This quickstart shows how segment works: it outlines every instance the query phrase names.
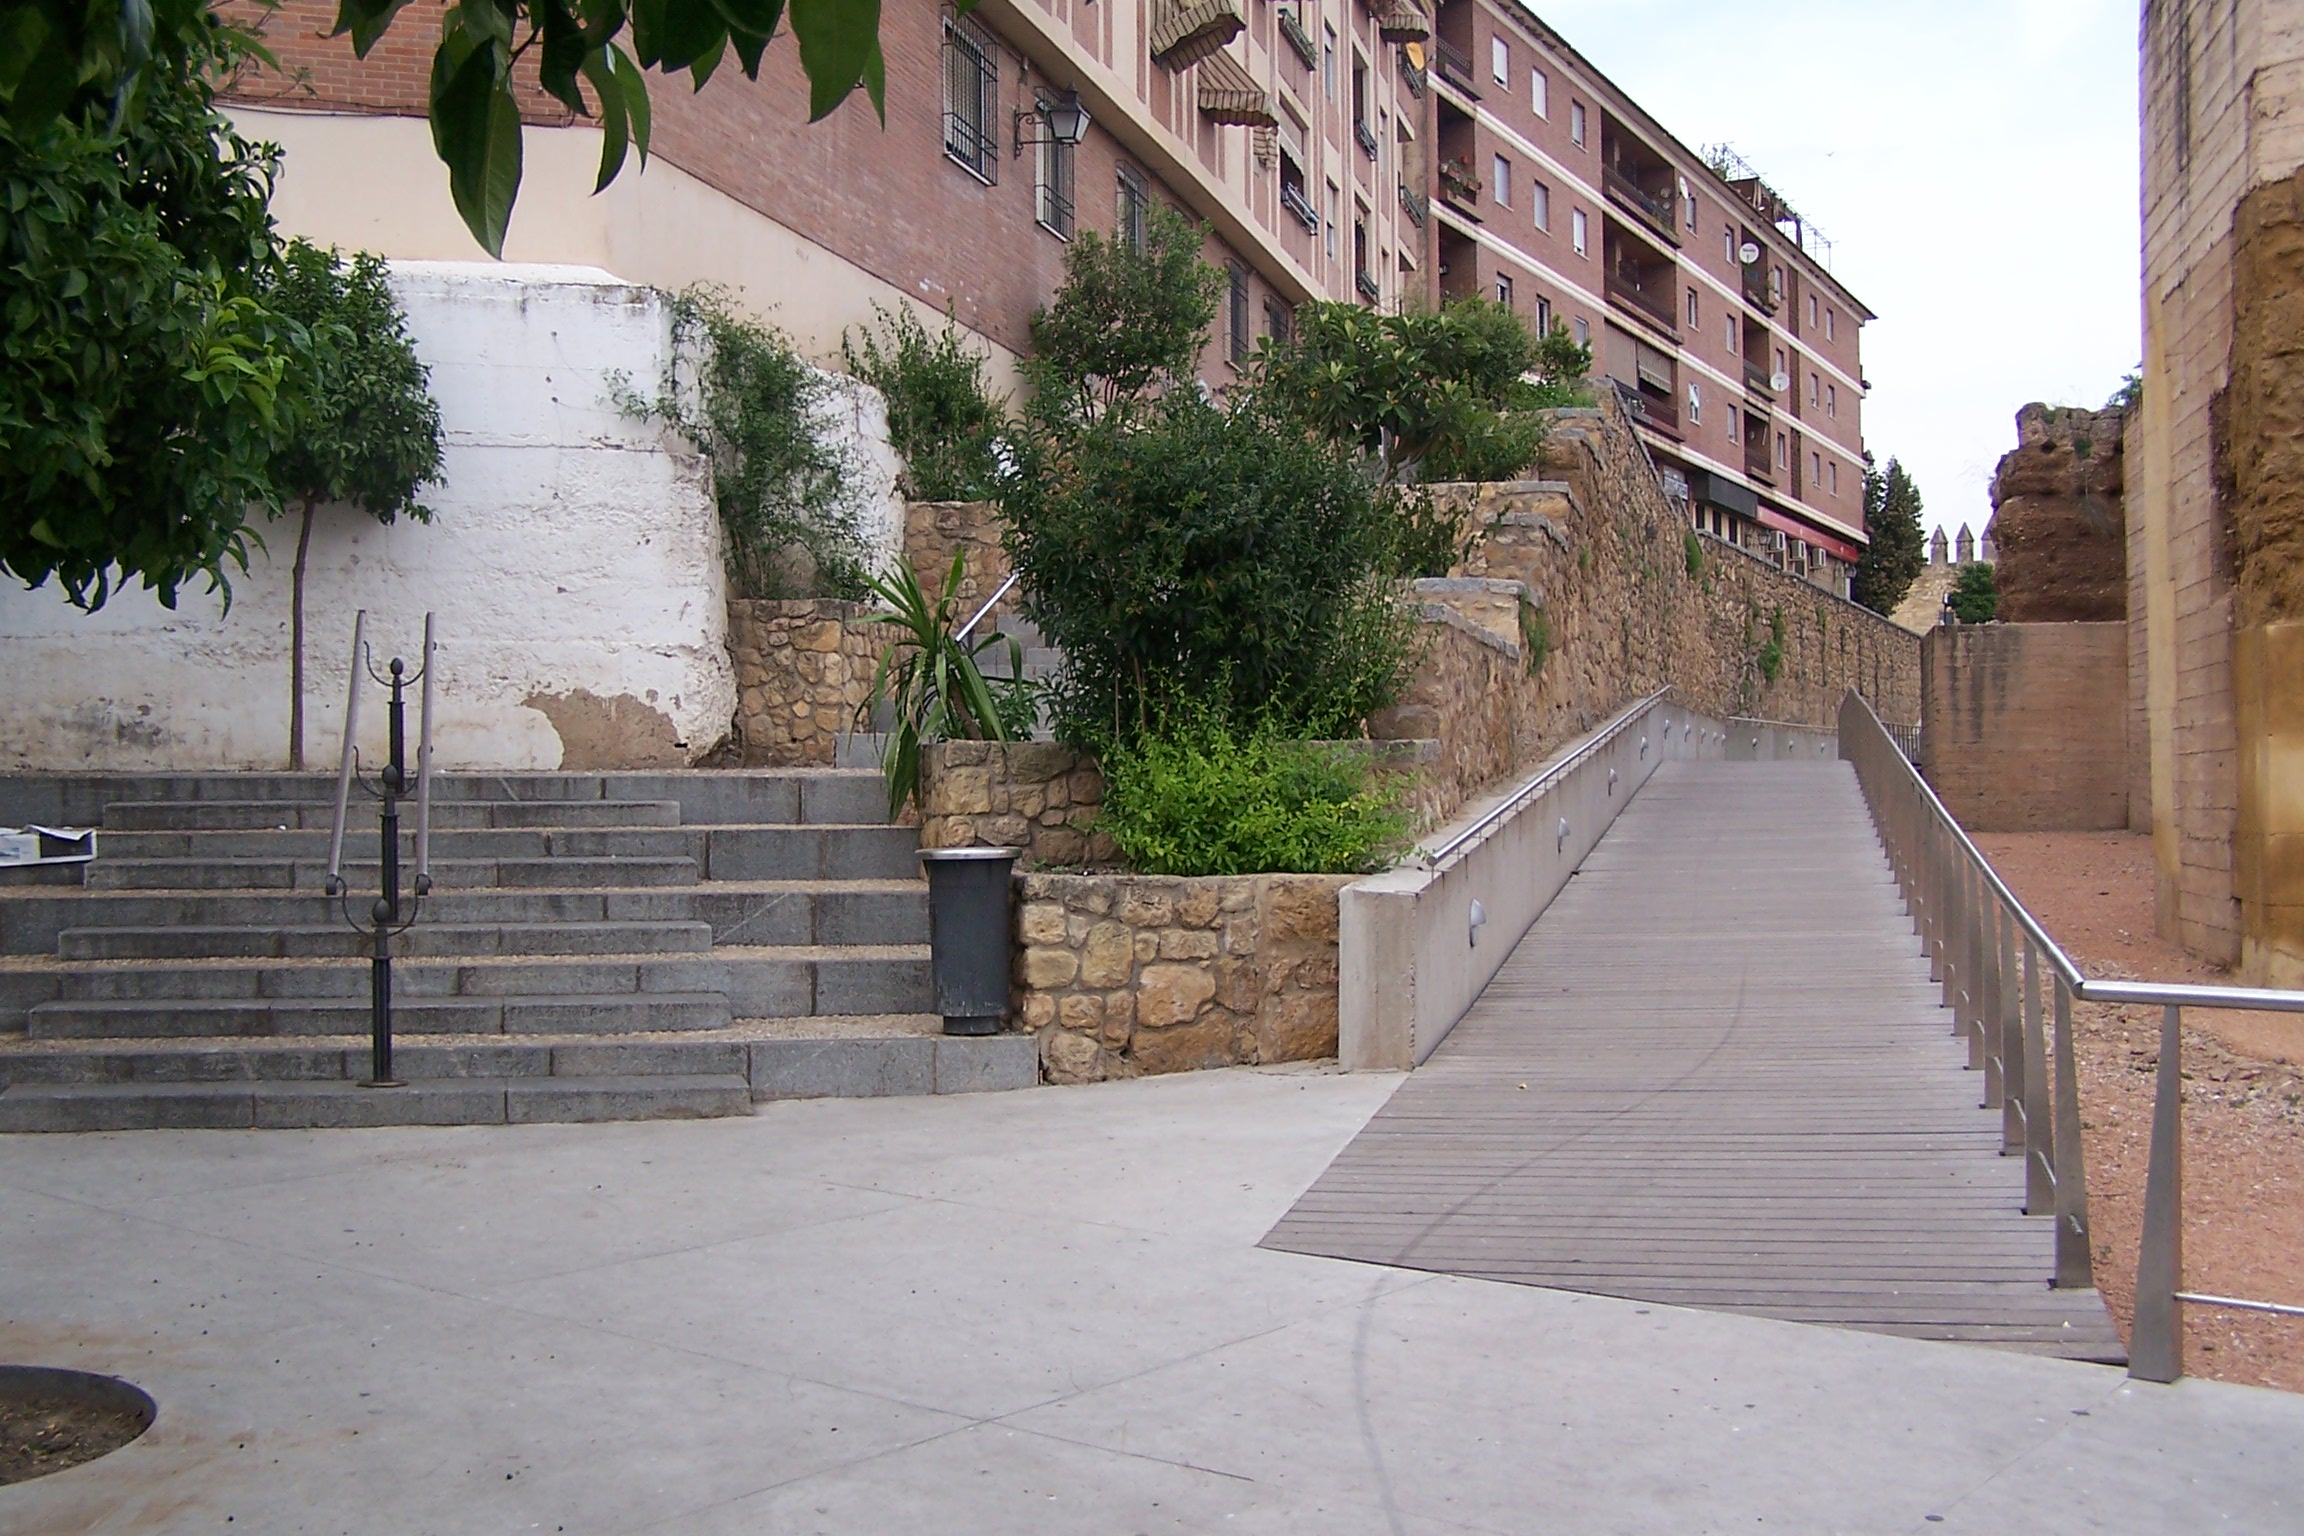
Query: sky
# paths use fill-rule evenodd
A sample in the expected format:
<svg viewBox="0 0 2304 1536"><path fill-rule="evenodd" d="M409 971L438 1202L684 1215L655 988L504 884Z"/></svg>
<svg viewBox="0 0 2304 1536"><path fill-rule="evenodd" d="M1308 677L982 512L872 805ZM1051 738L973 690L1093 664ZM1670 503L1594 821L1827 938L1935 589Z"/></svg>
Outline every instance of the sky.
<svg viewBox="0 0 2304 1536"><path fill-rule="evenodd" d="M1690 148L1726 141L1833 242L1832 273L1880 317L1863 331L1865 442L1880 463L1899 457L1922 491L1929 526L1984 526L1992 467L2015 443L2014 413L2027 401L2100 406L2140 358L2136 5L2130 0L1777 0L1529 0L1543 19Z"/></svg>

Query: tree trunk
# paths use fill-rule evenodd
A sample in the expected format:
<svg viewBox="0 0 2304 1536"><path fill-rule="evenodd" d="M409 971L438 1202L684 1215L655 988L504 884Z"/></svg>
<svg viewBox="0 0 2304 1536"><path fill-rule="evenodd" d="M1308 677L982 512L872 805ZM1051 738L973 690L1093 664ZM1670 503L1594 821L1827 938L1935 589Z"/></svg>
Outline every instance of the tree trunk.
<svg viewBox="0 0 2304 1536"><path fill-rule="evenodd" d="M315 504L312 497L303 498L301 526L292 575L292 614L291 705L289 766L291 771L302 771L305 766L304 739L305 734L304 599L308 549L314 522Z"/></svg>

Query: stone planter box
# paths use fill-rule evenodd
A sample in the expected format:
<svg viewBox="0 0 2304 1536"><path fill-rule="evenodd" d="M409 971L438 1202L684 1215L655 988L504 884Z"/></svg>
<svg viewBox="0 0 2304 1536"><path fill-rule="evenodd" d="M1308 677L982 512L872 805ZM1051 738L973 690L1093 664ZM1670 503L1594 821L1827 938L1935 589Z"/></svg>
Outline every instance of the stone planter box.
<svg viewBox="0 0 2304 1536"><path fill-rule="evenodd" d="M1020 861L1024 868L1116 864L1118 854L1108 837L1092 830L1103 800L1103 779L1093 757L1065 745L1036 742L962 742L939 743L922 751L922 847L1007 846L1023 850Z"/></svg>
<svg viewBox="0 0 2304 1536"><path fill-rule="evenodd" d="M1338 894L1354 876L1270 875L1195 878L1033 872L1018 874L1018 944L1013 1003L1018 1025L1036 1036L1048 1078L1069 1083L1216 1067L1328 1058L1337 1054Z"/></svg>

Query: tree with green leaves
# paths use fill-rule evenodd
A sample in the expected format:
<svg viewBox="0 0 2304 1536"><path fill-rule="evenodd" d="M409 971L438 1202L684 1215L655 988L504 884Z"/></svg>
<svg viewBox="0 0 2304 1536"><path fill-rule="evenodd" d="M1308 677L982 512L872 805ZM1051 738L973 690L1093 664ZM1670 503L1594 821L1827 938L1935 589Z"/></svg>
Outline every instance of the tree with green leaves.
<svg viewBox="0 0 2304 1536"><path fill-rule="evenodd" d="M522 176L522 128L514 75L530 60L542 88L578 117L599 122L604 135L597 187L609 185L633 150L645 161L652 120L645 71L688 75L700 90L732 52L747 77L756 79L767 47L789 25L810 90L811 121L823 119L860 86L884 120L884 65L879 42L880 0L645 0L463 0L446 11L430 75L429 112L436 152L448 169L452 196L473 237L492 255L499 255ZM80 95L132 100L145 69L202 32L208 0L0 0L0 104L20 132L35 129ZM335 30L365 60L409 0L340 0ZM958 0L954 10L965 14L975 0Z"/></svg>
<svg viewBox="0 0 2304 1536"><path fill-rule="evenodd" d="M1997 594L1994 566L1981 562L1971 562L1960 567L1948 600L1956 619L1963 624L1991 623L1997 617Z"/></svg>
<svg viewBox="0 0 2304 1536"><path fill-rule="evenodd" d="M277 152L241 139L213 103L213 81L252 51L251 41L195 0L111 6L16 0L0 19L0 315L0 569L35 588L54 578L70 602L94 610L119 586L138 580L172 608L182 583L201 576L225 591L226 565L247 569L250 507L277 505L268 465L292 428L289 380L307 350L302 328L272 308L264 287L279 253L268 210Z"/></svg>
<svg viewBox="0 0 2304 1536"><path fill-rule="evenodd" d="M1023 367L1032 390L1031 415L1042 427L1061 431L1093 421L1114 407L1155 395L1193 378L1226 282L1225 273L1201 259L1204 231L1165 205L1156 205L1146 218L1141 245L1083 228L1065 252L1065 281L1052 301L1032 315L1029 328L1033 351Z"/></svg>
<svg viewBox="0 0 2304 1536"><path fill-rule="evenodd" d="M1441 308L1385 315L1356 304L1330 301L1301 306L1290 339L1263 343L1251 371L1251 387L1274 413L1300 421L1316 435L1366 457L1381 482L1509 479L1535 460L1545 434L1540 409L1583 402L1581 386L1591 364L1591 348L1574 342L1558 322L1547 336L1537 337L1511 308L1483 298L1453 300Z"/></svg>
<svg viewBox="0 0 2304 1536"><path fill-rule="evenodd" d="M1873 468L1868 459L1863 482L1864 523L1870 540L1860 557L1851 583L1854 601L1882 615L1890 614L1901 602L1926 564L1921 494L1899 461L1892 458L1884 472Z"/></svg>
<svg viewBox="0 0 2304 1536"><path fill-rule="evenodd" d="M300 525L292 571L290 768L304 767L305 593L308 554L318 506L344 502L387 526L403 515L428 523L433 513L416 499L423 487L441 478L440 413L428 390L428 371L415 352L380 256L363 251L346 263L338 252L297 240L290 243L268 297L276 310L303 326L311 339L310 360L294 381L301 426L273 459L272 476L282 497L300 505Z"/></svg>

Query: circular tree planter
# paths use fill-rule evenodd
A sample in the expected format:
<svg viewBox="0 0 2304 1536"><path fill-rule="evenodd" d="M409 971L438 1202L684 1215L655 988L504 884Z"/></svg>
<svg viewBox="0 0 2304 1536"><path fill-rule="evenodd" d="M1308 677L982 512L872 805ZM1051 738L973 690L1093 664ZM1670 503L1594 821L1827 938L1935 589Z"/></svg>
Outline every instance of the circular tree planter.
<svg viewBox="0 0 2304 1536"><path fill-rule="evenodd" d="M971 847L920 851L930 888L932 966L936 1011L943 1017L945 1034L962 1037L997 1034L1008 1012L1011 959L1011 874L1020 849Z"/></svg>
<svg viewBox="0 0 2304 1536"><path fill-rule="evenodd" d="M148 1395L125 1381L85 1372L36 1366L0 1365L0 1485L22 1482L86 1463L115 1451L142 1435L155 1419L156 1405Z"/></svg>

